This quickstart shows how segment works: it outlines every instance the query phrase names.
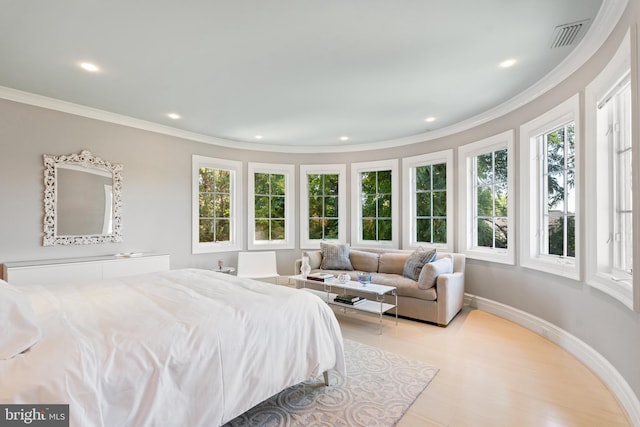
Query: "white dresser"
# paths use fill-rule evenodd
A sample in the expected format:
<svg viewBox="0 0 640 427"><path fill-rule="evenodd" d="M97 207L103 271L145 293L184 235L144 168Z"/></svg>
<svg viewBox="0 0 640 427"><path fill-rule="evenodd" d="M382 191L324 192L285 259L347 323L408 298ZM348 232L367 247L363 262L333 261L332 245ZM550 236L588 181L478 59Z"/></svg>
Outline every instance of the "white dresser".
<svg viewBox="0 0 640 427"><path fill-rule="evenodd" d="M127 256L119 257L114 255L104 256L60 259L25 261L9 262L2 264L2 279L13 285L36 284L74 283L100 280L124 276L170 270L170 256L166 254L153 254L149 253L136 256Z"/></svg>

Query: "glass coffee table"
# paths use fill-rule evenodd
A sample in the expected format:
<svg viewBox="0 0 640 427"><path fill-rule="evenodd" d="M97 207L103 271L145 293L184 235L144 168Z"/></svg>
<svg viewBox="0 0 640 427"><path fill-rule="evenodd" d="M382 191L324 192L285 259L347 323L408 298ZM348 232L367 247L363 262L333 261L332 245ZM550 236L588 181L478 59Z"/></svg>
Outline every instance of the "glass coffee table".
<svg viewBox="0 0 640 427"><path fill-rule="evenodd" d="M320 281L309 279L305 276L301 275L289 276L289 282L293 281L300 290L312 293L318 296L325 301L329 305L341 307L345 310L349 309L378 315L380 328L378 333L382 334L382 318L383 314L393 309L395 312L396 327L398 320L398 314L397 309L398 303L396 287L372 283L364 285L356 281L349 281L344 283L335 278L328 279L324 281ZM356 304L348 304L335 301L335 298L340 295L349 295L350 291L354 291L366 299ZM395 297L395 305L383 301L386 294ZM322 286L322 290L309 288L308 285ZM302 289L297 286L302 284Z"/></svg>

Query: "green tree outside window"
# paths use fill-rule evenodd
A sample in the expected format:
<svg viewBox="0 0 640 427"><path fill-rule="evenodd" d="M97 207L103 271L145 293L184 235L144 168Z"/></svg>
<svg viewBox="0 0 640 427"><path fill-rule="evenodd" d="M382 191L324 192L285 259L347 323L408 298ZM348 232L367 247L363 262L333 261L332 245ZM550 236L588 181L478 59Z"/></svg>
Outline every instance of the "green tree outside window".
<svg viewBox="0 0 640 427"><path fill-rule="evenodd" d="M447 192L446 183L446 163L421 166L415 169L415 213L416 211L415 238L416 242L439 243L446 243L447 237L447 227L446 216L447 212L446 199Z"/></svg>
<svg viewBox="0 0 640 427"><path fill-rule="evenodd" d="M231 172L228 170L208 168L199 168L199 242L204 243L230 241L231 205Z"/></svg>
<svg viewBox="0 0 640 427"><path fill-rule="evenodd" d="M392 199L391 189L392 183L392 177L391 170L383 170L381 171L375 171L361 172L360 177L361 189L360 193L361 199L361 220L362 240L379 241L390 241L392 238L392 209L391 205Z"/></svg>
<svg viewBox="0 0 640 427"><path fill-rule="evenodd" d="M507 203L508 199L507 189L508 181L507 158L507 148L477 156L474 163L475 175L476 245L482 247L507 249L508 235Z"/></svg>
<svg viewBox="0 0 640 427"><path fill-rule="evenodd" d="M255 222L255 239L269 241L285 239L285 174L258 173L254 173L254 200Z"/></svg>
<svg viewBox="0 0 640 427"><path fill-rule="evenodd" d="M339 192L338 188L339 174L309 174L307 177L309 204L309 216L308 220L309 230L309 239L338 239L338 200Z"/></svg>
<svg viewBox="0 0 640 427"><path fill-rule="evenodd" d="M544 233L547 241L544 250L549 255L555 255L565 257L575 257L575 122L571 122L543 135L543 161L544 213Z"/></svg>

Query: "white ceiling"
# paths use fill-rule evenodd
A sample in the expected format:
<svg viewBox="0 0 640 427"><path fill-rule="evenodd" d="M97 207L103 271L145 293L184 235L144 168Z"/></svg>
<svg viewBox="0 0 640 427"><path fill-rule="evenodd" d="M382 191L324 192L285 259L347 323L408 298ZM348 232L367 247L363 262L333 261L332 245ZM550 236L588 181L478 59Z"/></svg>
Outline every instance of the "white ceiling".
<svg viewBox="0 0 640 427"><path fill-rule="evenodd" d="M567 58L580 40L568 47L550 48L555 27L584 20L594 21L604 0L321 0L199 0L195 1L137 0L52 0L28 1L0 0L0 86L170 127L207 138L212 137L242 144L293 147L337 147L343 145L382 143L424 135L472 119L504 103L539 82ZM88 73L77 66L84 60L101 67L98 73ZM512 68L499 68L499 62L512 58L518 60ZM165 116L172 111L183 116L175 121ZM437 119L429 124L424 119L431 116Z"/></svg>

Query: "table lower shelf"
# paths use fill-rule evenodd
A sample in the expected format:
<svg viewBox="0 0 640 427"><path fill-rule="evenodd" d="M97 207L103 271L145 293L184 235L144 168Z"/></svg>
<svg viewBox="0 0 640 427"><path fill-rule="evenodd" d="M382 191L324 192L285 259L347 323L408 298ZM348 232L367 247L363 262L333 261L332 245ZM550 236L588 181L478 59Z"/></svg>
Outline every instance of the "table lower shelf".
<svg viewBox="0 0 640 427"><path fill-rule="evenodd" d="M301 288L300 290L306 291L318 296L327 303L332 305L375 314L382 314L396 307L395 305L368 299L363 302L354 305L341 303L334 301L334 298L340 294L307 288Z"/></svg>

